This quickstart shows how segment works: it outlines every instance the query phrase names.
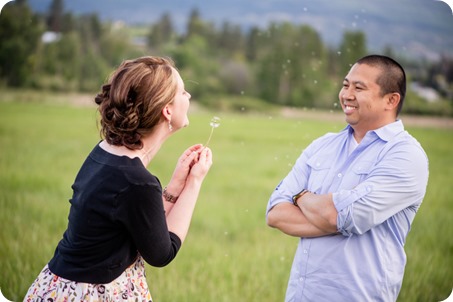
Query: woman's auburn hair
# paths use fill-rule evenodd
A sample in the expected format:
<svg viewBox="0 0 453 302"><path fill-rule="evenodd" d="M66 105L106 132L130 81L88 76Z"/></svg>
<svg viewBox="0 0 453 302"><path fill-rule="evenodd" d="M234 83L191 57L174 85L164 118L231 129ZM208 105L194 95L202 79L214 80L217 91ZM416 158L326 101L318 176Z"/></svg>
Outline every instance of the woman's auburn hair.
<svg viewBox="0 0 453 302"><path fill-rule="evenodd" d="M100 93L96 95L95 102L99 105L98 110L100 114L100 134L110 145L123 146L133 150L141 149L143 145L142 138L153 131L154 127L163 120L162 112L163 108L174 100L177 89L177 80L175 76L176 69L173 61L169 58L146 56L135 59L124 61L111 75L108 81L103 85Z"/></svg>

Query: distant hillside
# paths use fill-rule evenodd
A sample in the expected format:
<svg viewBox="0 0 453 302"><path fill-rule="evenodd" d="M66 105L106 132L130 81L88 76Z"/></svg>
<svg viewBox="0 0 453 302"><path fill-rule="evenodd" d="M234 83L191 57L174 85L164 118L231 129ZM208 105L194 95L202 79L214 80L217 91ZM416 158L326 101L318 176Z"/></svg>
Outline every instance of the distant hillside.
<svg viewBox="0 0 453 302"><path fill-rule="evenodd" d="M213 1L191 0L170 0L157 4L153 1L141 0L115 1L109 0L65 0L65 10L78 14L95 12L104 20L121 20L130 24L149 24L154 22L165 12L170 13L175 26L183 32L190 11L195 8L199 10L203 19L218 25L225 21L242 26L245 30L252 26L266 27L271 22L290 22L308 24L314 28L320 33L327 44L334 46L338 44L345 30L360 30L365 32L368 39L367 43L370 50L377 51L381 50L387 45L399 53L404 53L411 57L418 57L430 59L437 59L442 53L453 57L453 15L448 5L442 2L433 0L388 0L372 1L354 0L342 1L320 0L250 0L246 1L238 0L221 0ZM49 8L51 0L28 0L30 5L35 11L44 12Z"/></svg>

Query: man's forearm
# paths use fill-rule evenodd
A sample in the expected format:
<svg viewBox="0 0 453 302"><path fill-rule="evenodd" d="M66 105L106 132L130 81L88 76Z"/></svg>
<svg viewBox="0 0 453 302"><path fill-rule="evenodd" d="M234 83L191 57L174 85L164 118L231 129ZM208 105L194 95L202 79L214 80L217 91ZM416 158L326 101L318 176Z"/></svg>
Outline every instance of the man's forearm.
<svg viewBox="0 0 453 302"><path fill-rule="evenodd" d="M298 201L298 206L303 214L305 218L311 224L315 227L320 229L327 233L333 234L337 232L337 225L336 223L338 214L333 202L332 194L323 194L319 195L312 193L307 193L302 196Z"/></svg>
<svg viewBox="0 0 453 302"><path fill-rule="evenodd" d="M267 218L267 224L272 227L276 228L288 235L298 237L318 237L327 235L332 234L318 228L307 219L300 209L296 206L290 203L285 202L277 205L269 211Z"/></svg>

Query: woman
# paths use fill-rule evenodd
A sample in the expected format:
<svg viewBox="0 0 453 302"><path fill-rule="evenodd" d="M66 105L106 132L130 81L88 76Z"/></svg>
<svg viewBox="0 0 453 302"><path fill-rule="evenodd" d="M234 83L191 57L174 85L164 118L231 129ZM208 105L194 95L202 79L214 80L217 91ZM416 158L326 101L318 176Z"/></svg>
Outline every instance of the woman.
<svg viewBox="0 0 453 302"><path fill-rule="evenodd" d="M163 190L157 177L153 176L146 168L167 138L176 131L189 125L187 114L191 95L184 88L184 83L171 60L157 57L144 57L126 61L114 72L95 99L99 107L102 142L96 145L82 166L74 182L68 226L50 262L46 265L28 291L24 301L72 301L90 300L95 301L130 300L148 301L152 300L146 281L144 262L154 266L165 266L173 260L186 237L201 185L212 164L211 150L199 144L188 148L180 157L168 186Z"/></svg>

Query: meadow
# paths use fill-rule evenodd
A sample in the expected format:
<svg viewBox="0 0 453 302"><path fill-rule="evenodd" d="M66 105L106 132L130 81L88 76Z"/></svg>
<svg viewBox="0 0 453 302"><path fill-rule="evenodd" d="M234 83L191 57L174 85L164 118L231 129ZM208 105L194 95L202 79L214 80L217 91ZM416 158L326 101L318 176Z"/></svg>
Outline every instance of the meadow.
<svg viewBox="0 0 453 302"><path fill-rule="evenodd" d="M246 301L274 302L283 301L290 268L298 239L287 236L265 225L265 210L268 199L274 188L288 172L301 152L312 140L326 132L335 132L344 128L344 123L334 120L284 118L276 114L253 114L214 112L199 110L190 113L191 125L170 138L150 165L149 170L160 178L162 184L166 184L171 176L177 159L183 150L190 145L205 142L210 132L209 122L213 115L221 117L221 126L215 129L210 145L214 155L214 163L203 186L187 239L178 256L169 266L162 268L147 267L148 283L155 301L197 302ZM97 115L94 107L76 106L61 101L47 102L37 98L19 102L0 97L0 290L11 301L21 301L28 288L43 267L50 259L66 227L72 181L86 156L100 139L96 123ZM451 293L453 286L453 185L453 129L429 128L409 125L408 129L423 145L430 159L430 179L426 197L413 225L406 244L408 262L399 301L442 301Z"/></svg>

